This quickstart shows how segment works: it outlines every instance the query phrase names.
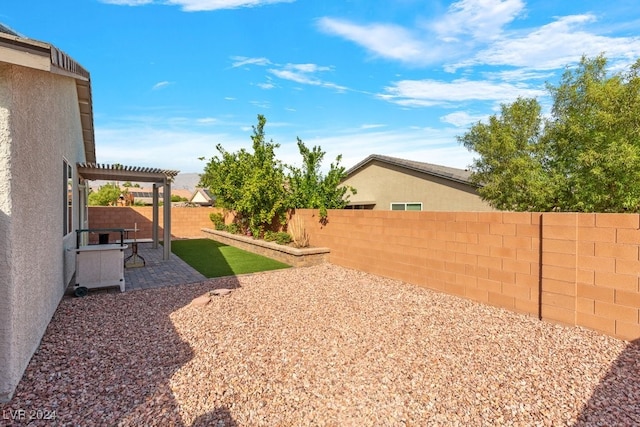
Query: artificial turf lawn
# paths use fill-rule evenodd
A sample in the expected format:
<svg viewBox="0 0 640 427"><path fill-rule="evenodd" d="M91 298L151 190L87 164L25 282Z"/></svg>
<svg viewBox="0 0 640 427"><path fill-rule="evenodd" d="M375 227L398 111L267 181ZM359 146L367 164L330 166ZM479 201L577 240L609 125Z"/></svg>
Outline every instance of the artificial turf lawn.
<svg viewBox="0 0 640 427"><path fill-rule="evenodd" d="M188 240L174 240L171 244L172 252L178 256L206 277L209 278L288 268L291 266L266 257L242 250L238 248L220 243L210 239L192 239Z"/></svg>

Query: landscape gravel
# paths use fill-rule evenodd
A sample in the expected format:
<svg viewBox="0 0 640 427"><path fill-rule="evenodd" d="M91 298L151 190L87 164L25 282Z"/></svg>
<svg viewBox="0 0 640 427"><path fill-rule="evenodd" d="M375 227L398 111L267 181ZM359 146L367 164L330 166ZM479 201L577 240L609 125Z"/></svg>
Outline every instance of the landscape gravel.
<svg viewBox="0 0 640 427"><path fill-rule="evenodd" d="M12 400L1 409L0 424L27 424L29 416L54 419L32 419L29 425L92 426L339 426L625 426L640 425L640 343L630 343L578 327L566 327L393 280L328 264L320 266L288 269L144 291L92 294L84 298L63 298ZM214 296L214 289L232 289Z"/></svg>

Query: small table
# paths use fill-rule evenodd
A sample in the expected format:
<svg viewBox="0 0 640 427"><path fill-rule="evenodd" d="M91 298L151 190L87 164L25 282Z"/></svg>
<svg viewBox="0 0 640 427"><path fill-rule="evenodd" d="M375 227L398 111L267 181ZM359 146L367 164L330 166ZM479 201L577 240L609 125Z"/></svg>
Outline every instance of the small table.
<svg viewBox="0 0 640 427"><path fill-rule="evenodd" d="M146 266L146 262L144 258L138 252L138 243L135 234L139 231L136 227L131 229L124 229L125 237L123 243L131 244L132 253L124 260L125 266L128 260L133 258L135 266L135 262L138 258L142 260L144 266ZM129 238L129 232L134 232L134 238L132 239Z"/></svg>

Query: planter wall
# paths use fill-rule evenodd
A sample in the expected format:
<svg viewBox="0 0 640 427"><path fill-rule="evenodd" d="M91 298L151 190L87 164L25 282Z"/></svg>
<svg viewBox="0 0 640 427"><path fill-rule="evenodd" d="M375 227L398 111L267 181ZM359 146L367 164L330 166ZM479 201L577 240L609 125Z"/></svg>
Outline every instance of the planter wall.
<svg viewBox="0 0 640 427"><path fill-rule="evenodd" d="M257 240L250 237L239 235L207 228L203 228L202 231L206 237L224 244L237 247L244 250L271 258L295 267L300 267L316 265L328 262L330 250L324 247L298 248L282 245L276 243Z"/></svg>

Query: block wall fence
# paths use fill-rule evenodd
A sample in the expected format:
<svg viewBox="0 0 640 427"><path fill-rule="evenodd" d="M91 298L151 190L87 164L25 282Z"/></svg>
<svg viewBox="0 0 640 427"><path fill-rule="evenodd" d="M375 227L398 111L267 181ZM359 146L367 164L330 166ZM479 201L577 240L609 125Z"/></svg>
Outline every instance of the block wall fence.
<svg viewBox="0 0 640 427"><path fill-rule="evenodd" d="M558 323L583 326L621 339L634 340L640 337L640 214L528 213L504 212L413 212L354 210L329 210L327 223L321 223L317 210L299 209L294 215L301 217L314 246L325 246L331 250L329 260L334 264L392 278ZM172 208L172 235L177 238L204 237L199 228L211 228L209 216L216 208ZM148 222L144 229L151 236L151 208L104 208L93 207L88 209L91 227L123 227L122 222L145 218ZM120 211L132 210L124 216Z"/></svg>
<svg viewBox="0 0 640 427"><path fill-rule="evenodd" d="M142 207L88 207L89 228L133 228L136 223L138 228L137 238L152 238L153 208L149 206ZM171 208L171 226L172 238L202 238L202 228L211 228L212 224L208 214L223 211L217 208L197 207ZM159 237L163 237L163 208L159 206Z"/></svg>

